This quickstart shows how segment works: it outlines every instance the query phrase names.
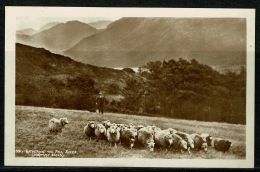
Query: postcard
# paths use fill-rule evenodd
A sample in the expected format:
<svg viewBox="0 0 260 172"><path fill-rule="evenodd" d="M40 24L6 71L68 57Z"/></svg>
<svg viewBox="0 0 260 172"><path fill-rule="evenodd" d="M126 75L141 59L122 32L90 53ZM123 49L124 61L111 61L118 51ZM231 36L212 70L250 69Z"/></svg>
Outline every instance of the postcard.
<svg viewBox="0 0 260 172"><path fill-rule="evenodd" d="M5 20L5 153L4 161L6 166L79 166L112 167L166 167L201 168L254 168L254 115L255 38L255 9L143 8L58 7L16 7L6 7Z"/></svg>

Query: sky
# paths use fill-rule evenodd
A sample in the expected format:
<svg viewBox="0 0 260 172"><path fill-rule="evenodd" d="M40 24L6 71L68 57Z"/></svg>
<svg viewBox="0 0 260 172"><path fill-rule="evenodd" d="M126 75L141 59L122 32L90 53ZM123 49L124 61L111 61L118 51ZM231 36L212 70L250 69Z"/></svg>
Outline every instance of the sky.
<svg viewBox="0 0 260 172"><path fill-rule="evenodd" d="M102 21L106 20L113 21L117 20L122 17L86 17L82 18L78 17L35 17L29 16L31 17L17 17L16 20L16 26L17 30L20 30L30 28L37 30L43 26L49 23L53 22L57 22L64 23L68 21L75 20L77 20L85 23L89 23L97 21Z"/></svg>

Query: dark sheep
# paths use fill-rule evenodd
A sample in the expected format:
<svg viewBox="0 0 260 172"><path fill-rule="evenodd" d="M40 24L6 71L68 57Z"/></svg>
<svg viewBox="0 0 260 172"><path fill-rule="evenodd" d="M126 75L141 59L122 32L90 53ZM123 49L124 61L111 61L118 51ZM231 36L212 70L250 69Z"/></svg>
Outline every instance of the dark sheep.
<svg viewBox="0 0 260 172"><path fill-rule="evenodd" d="M133 128L125 128L121 130L120 134L120 138L122 143L125 144L132 149L135 143L137 136L137 130Z"/></svg>
<svg viewBox="0 0 260 172"><path fill-rule="evenodd" d="M138 130L138 142L142 144L142 146L143 146L150 150L150 151L154 151L154 145L155 145L154 141L154 137L152 131L150 131L146 128L140 128L142 129Z"/></svg>
<svg viewBox="0 0 260 172"><path fill-rule="evenodd" d="M92 137L95 137L95 128L96 126L94 121L89 121L88 123L84 128L84 132L87 137L90 138L90 141Z"/></svg>
<svg viewBox="0 0 260 172"><path fill-rule="evenodd" d="M214 145L215 150L221 151L223 152L227 152L230 148L232 146L232 142L231 142L228 140L223 139L219 138L218 139L214 139L213 143Z"/></svg>
<svg viewBox="0 0 260 172"><path fill-rule="evenodd" d="M205 140L200 136L202 135L196 134L192 134L190 135L194 142L194 148L197 150L202 150L207 151L208 147L206 140Z"/></svg>

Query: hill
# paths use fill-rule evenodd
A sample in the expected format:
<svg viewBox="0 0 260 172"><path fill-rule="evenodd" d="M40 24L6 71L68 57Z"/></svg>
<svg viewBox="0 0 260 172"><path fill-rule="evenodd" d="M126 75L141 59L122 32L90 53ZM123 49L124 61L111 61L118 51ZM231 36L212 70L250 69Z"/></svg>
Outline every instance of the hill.
<svg viewBox="0 0 260 172"><path fill-rule="evenodd" d="M100 66L113 67L138 67L143 65L150 61L176 59L182 58L185 59L195 59L202 63L209 65L222 65L245 64L246 60L246 30L245 19L219 18L214 19L198 18L122 18L110 24L102 33L100 33L84 39L63 53L78 61Z"/></svg>
<svg viewBox="0 0 260 172"><path fill-rule="evenodd" d="M241 159L241 160L246 158L246 129L245 125L239 125L211 122L204 122L188 120L182 120L159 117L155 117L137 116L133 114L129 115L114 113L109 113L105 112L104 115L99 115L95 113L90 113L85 111L61 109L21 106L16 106L15 109L16 124L15 129L15 149L23 151L24 152L16 152L16 157L31 157L32 154L26 154L25 150L54 151L56 150L65 152L62 155L66 158L126 158L130 158L173 159L173 164L175 159L208 159L212 160ZM171 127L172 128L189 133L201 133L208 132L214 137L221 137L229 140L232 142L232 146L229 151L225 153L219 152L210 147L207 152L199 151L192 151L191 154L176 152L170 150L166 151L155 147L155 152L150 152L141 147L134 146L132 150L121 145L120 144L116 150L107 142L94 139L91 140L87 139L83 132L83 129L87 122L92 120L98 122L109 120L112 122L119 123L139 125L155 125L163 129ZM48 121L53 117L57 118L66 117L68 118L69 124L64 127L62 137L56 135L48 134ZM75 154L65 154L66 150L78 152Z"/></svg>
<svg viewBox="0 0 260 172"><path fill-rule="evenodd" d="M63 51L71 47L77 43L83 38L93 35L99 32L99 31L91 26L88 25L88 24L77 21L70 21L66 23L61 23L54 26L46 30L44 30L36 34L29 37L24 38L17 35L17 42L20 43L30 45L36 47L42 47L49 50L53 52L58 52Z"/></svg>
<svg viewBox="0 0 260 172"><path fill-rule="evenodd" d="M120 95L126 84L126 81L131 78L141 79L133 73L131 73L121 70L117 70L89 65L80 63L61 55L54 54L42 48L36 48L16 43L16 104L46 106L53 107L73 108L86 109L87 106L91 107L94 102L92 98L101 90L108 94Z"/></svg>

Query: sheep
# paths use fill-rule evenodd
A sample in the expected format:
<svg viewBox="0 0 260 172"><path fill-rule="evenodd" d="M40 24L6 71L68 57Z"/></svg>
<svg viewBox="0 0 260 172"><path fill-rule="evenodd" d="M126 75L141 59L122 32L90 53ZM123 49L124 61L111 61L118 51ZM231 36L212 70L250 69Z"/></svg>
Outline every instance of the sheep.
<svg viewBox="0 0 260 172"><path fill-rule="evenodd" d="M95 137L95 128L96 126L94 121L89 121L85 127L84 128L84 132L86 136L90 138L90 141L92 137Z"/></svg>
<svg viewBox="0 0 260 172"><path fill-rule="evenodd" d="M172 145L173 141L172 133L171 135L170 132L167 130L161 130L163 131L159 131L155 132L154 141L155 139L155 144L159 146L159 147L166 148L166 152L168 147L169 149L171 145Z"/></svg>
<svg viewBox="0 0 260 172"><path fill-rule="evenodd" d="M108 120L104 121L102 123L105 127L107 129L111 126L111 122Z"/></svg>
<svg viewBox="0 0 260 172"><path fill-rule="evenodd" d="M190 135L187 133L179 131L177 131L176 134L181 137L181 138L187 142L188 152L191 153L190 151L191 147L193 150L194 146L194 142Z"/></svg>
<svg viewBox="0 0 260 172"><path fill-rule="evenodd" d="M171 133L169 134L173 134L177 132L178 131L172 128L167 128L169 129L165 129L167 130Z"/></svg>
<svg viewBox="0 0 260 172"><path fill-rule="evenodd" d="M154 145L155 145L154 141L154 137L152 131L150 131L146 128L140 128L142 129L138 130L138 142L142 144L142 146L146 147L147 148L151 151L154 151Z"/></svg>
<svg viewBox="0 0 260 172"><path fill-rule="evenodd" d="M194 133L196 134L192 134L190 135L194 142L194 148L197 150L201 150L201 149L205 151L207 151L208 147L207 143L205 138L203 138L198 134Z"/></svg>
<svg viewBox="0 0 260 172"><path fill-rule="evenodd" d="M118 124L114 123L110 124L110 127L113 126L115 126L116 130L118 130L120 132L123 127L118 127Z"/></svg>
<svg viewBox="0 0 260 172"><path fill-rule="evenodd" d="M172 148L175 150L180 150L183 154L183 150L187 150L187 142L184 140L179 136L177 134L173 133L172 135L171 133L173 140L171 147Z"/></svg>
<svg viewBox="0 0 260 172"><path fill-rule="evenodd" d="M147 130L152 132L153 136L154 136L157 131L161 131L161 129L160 128L155 126L155 125L151 126L146 126Z"/></svg>
<svg viewBox="0 0 260 172"><path fill-rule="evenodd" d="M128 147L129 145L130 149L132 149L135 143L137 134L137 130L133 128L125 128L121 130L120 135L121 142L127 144Z"/></svg>
<svg viewBox="0 0 260 172"><path fill-rule="evenodd" d="M230 140L227 140L220 138L214 138L213 141L213 143L215 150L219 151L226 152L229 150L232 145L232 142L228 141Z"/></svg>
<svg viewBox="0 0 260 172"><path fill-rule="evenodd" d="M62 130L65 125L69 123L67 118L62 118L58 119L56 118L52 118L51 120L50 118L49 125L49 133L52 133L53 132L57 134L57 133L61 133L61 137L62 135Z"/></svg>
<svg viewBox="0 0 260 172"><path fill-rule="evenodd" d="M203 140L206 140L208 146L213 146L212 143L212 136L211 136L207 133L202 133L201 136Z"/></svg>
<svg viewBox="0 0 260 172"><path fill-rule="evenodd" d="M117 124L117 127L121 128L125 127L124 124Z"/></svg>
<svg viewBox="0 0 260 172"><path fill-rule="evenodd" d="M106 139L106 130L105 126L101 124L97 124L95 128L95 136L100 139Z"/></svg>
<svg viewBox="0 0 260 172"><path fill-rule="evenodd" d="M140 129L146 127L143 125L138 125L133 127L138 131Z"/></svg>
<svg viewBox="0 0 260 172"><path fill-rule="evenodd" d="M117 128L119 131L120 132L124 129L126 128L124 124L116 124Z"/></svg>
<svg viewBox="0 0 260 172"><path fill-rule="evenodd" d="M129 127L131 128L135 126L131 123L129 123Z"/></svg>
<svg viewBox="0 0 260 172"><path fill-rule="evenodd" d="M117 148L117 143L119 142L120 138L120 133L117 126L115 125L111 125L107 130L106 134L107 140L113 144L114 144L115 148Z"/></svg>

